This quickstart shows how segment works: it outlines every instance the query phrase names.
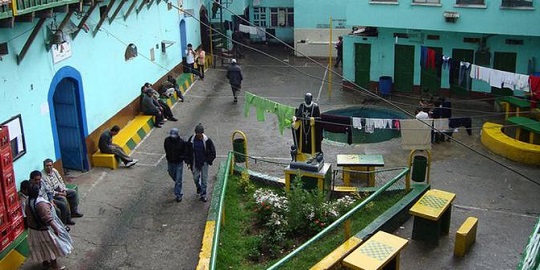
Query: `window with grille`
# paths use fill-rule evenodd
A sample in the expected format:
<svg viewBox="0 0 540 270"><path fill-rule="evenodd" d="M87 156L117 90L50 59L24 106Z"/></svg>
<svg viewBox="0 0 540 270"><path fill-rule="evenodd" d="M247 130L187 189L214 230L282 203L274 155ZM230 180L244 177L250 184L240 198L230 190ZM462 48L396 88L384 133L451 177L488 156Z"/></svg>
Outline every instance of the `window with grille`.
<svg viewBox="0 0 540 270"><path fill-rule="evenodd" d="M458 5L485 5L485 0L457 0L456 3Z"/></svg>
<svg viewBox="0 0 540 270"><path fill-rule="evenodd" d="M270 22L272 27L293 27L294 25L294 9L292 8L270 8L270 18L271 18Z"/></svg>
<svg viewBox="0 0 540 270"><path fill-rule="evenodd" d="M514 8L515 7L532 7L533 5L533 4L532 0L502 0L501 6L504 7Z"/></svg>
<svg viewBox="0 0 540 270"><path fill-rule="evenodd" d="M420 4L440 4L440 0L413 0L413 3Z"/></svg>
<svg viewBox="0 0 540 270"><path fill-rule="evenodd" d="M255 26L265 27L267 26L267 22L265 21L267 20L266 9L265 7L254 7L253 10L253 22Z"/></svg>

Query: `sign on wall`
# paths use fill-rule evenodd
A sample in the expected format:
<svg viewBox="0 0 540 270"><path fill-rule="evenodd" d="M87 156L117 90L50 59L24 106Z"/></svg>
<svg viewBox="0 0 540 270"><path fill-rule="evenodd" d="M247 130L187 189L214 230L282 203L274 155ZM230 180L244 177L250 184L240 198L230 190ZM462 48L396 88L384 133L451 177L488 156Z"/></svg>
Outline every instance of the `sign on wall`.
<svg viewBox="0 0 540 270"><path fill-rule="evenodd" d="M53 63L55 63L55 64L72 56L71 43L71 37L68 35L64 35L64 38L65 42L61 44L52 44L51 47L51 51L53 59Z"/></svg>
<svg viewBox="0 0 540 270"><path fill-rule="evenodd" d="M0 126L7 126L9 131L9 137L13 160L14 161L19 158L26 153L26 149L23 128L21 115L19 114L0 124Z"/></svg>

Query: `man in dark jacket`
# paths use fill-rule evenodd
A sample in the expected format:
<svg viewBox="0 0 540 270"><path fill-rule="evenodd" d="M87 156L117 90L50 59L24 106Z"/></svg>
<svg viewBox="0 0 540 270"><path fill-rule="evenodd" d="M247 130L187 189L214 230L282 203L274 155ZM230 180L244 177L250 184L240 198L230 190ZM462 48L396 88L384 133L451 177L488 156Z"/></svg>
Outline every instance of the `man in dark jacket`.
<svg viewBox="0 0 540 270"><path fill-rule="evenodd" d="M182 186L183 182L182 177L186 146L186 142L179 136L179 130L176 128L172 128L169 133L169 135L164 141L164 147L168 164L168 173L169 175L175 183L174 190L175 197L177 202L181 202L183 197Z"/></svg>
<svg viewBox="0 0 540 270"><path fill-rule="evenodd" d="M210 138L204 134L204 127L199 123L195 128L195 133L188 140L186 151L186 161L188 168L192 171L194 182L197 188L197 195L200 195L200 201L207 202L206 194L208 174L208 166L211 166L216 156L215 146Z"/></svg>
<svg viewBox="0 0 540 270"><path fill-rule="evenodd" d="M241 83L243 79L242 72L240 67L237 63L236 59L231 59L231 64L228 68L227 75L227 79L228 77L231 86L234 98L234 102L237 102L237 93L241 88Z"/></svg>
<svg viewBox="0 0 540 270"><path fill-rule="evenodd" d="M162 125L164 119L163 116L162 110L160 106L156 100L152 97L153 94L151 90L144 87L142 88L143 94L141 104L141 112L147 115L153 115L155 118L155 122L154 126L158 128L161 128L161 123Z"/></svg>

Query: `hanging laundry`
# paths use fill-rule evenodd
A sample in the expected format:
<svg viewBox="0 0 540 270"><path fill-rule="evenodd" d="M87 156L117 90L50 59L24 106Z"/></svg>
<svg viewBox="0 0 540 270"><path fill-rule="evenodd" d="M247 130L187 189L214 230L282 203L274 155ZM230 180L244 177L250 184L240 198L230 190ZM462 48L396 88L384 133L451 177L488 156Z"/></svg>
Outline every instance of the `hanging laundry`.
<svg viewBox="0 0 540 270"><path fill-rule="evenodd" d="M514 90L515 88L515 73L512 72L502 71L502 75L501 73L503 84L503 88L508 88Z"/></svg>
<svg viewBox="0 0 540 270"><path fill-rule="evenodd" d="M514 89L525 91L523 92L528 92L530 91L529 84L529 76L527 75L519 74L515 74L515 78L514 79L515 83L514 87L516 88Z"/></svg>
<svg viewBox="0 0 540 270"><path fill-rule="evenodd" d="M498 88L502 88L503 82L503 78L502 71L493 69L490 69L489 72L489 82L490 86Z"/></svg>
<svg viewBox="0 0 540 270"><path fill-rule="evenodd" d="M333 115L322 113L321 118L320 125L322 129L328 132L337 133L347 133L347 141L349 145L352 144L352 134L351 121L351 117L347 116Z"/></svg>
<svg viewBox="0 0 540 270"><path fill-rule="evenodd" d="M471 86L470 80L471 82L471 77L469 76L471 68L471 64L468 62L460 62L460 68L459 72L458 85L461 87L468 89L470 89L470 84Z"/></svg>
<svg viewBox="0 0 540 270"><path fill-rule="evenodd" d="M352 117L352 124L353 128L360 129L361 131L362 127L362 118L358 117Z"/></svg>
<svg viewBox="0 0 540 270"><path fill-rule="evenodd" d="M533 109L537 107L537 100L539 100L540 98L540 76L529 76L529 80L531 95L531 109Z"/></svg>
<svg viewBox="0 0 540 270"><path fill-rule="evenodd" d="M272 113L276 115L278 119L278 125L280 133L283 134L284 129L287 127L291 127L292 123L292 117L294 116L295 108L278 103L265 98L260 97L246 91L244 97L245 104L244 105L244 116L249 118L249 111L252 105L256 108L257 120L261 121L265 121L265 113L268 112Z"/></svg>
<svg viewBox="0 0 540 270"><path fill-rule="evenodd" d="M442 58L442 69L449 69L450 67L450 63L451 57L443 55Z"/></svg>
<svg viewBox="0 0 540 270"><path fill-rule="evenodd" d="M422 68L427 68L428 49L428 48L424 46L421 46L420 59L420 64Z"/></svg>
<svg viewBox="0 0 540 270"><path fill-rule="evenodd" d="M427 64L427 66L426 64L427 69L435 69L436 53L433 49L428 48L427 51L427 61L426 59Z"/></svg>
<svg viewBox="0 0 540 270"><path fill-rule="evenodd" d="M449 121L449 127L454 129L460 127L465 127L468 134L468 135L472 135L472 119L469 117L463 117L459 118L450 118Z"/></svg>
<svg viewBox="0 0 540 270"><path fill-rule="evenodd" d="M432 120L424 120L422 121L414 119L400 119L401 129L402 149L409 150L427 150L431 149L431 132Z"/></svg>
<svg viewBox="0 0 540 270"><path fill-rule="evenodd" d="M473 64L472 63L471 68L470 77L473 79L481 80L485 82L490 83L490 71L492 70L491 68L487 68Z"/></svg>

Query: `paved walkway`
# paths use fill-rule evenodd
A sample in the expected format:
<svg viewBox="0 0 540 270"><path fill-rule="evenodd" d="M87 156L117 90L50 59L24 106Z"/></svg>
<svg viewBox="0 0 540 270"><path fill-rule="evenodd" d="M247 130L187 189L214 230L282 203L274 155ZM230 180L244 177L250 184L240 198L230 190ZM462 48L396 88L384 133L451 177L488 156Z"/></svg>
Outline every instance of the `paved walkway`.
<svg viewBox="0 0 540 270"><path fill-rule="evenodd" d="M257 122L254 111L247 119L243 114L243 100L233 104L232 92L225 78L225 70L218 67L207 71L205 81L196 81L186 96L186 102L176 104L173 110L179 121L165 123L162 129L154 129L139 145L132 155L141 161L135 167L114 169L96 168L84 174L72 172L68 175L80 187L81 207L85 215L71 228L76 247L74 252L59 261L70 269L192 269L196 267L209 204L197 200L191 174L184 170L184 200L180 203L174 202L173 183L167 174L162 143L170 128L177 127L184 138L188 137L199 122L205 126L206 134L213 139L219 156L210 171L212 183L220 161L225 161L226 154L232 148L231 135L236 129L245 132L248 137L248 150L250 155L283 162L288 160L292 138L289 130L280 135L275 117L268 116L266 122ZM453 142L434 145L431 177L434 188L446 190L457 194L452 215L451 234L443 238L438 247L431 247L412 240L405 249L402 256L402 269L515 269L540 210L540 186ZM312 92L323 111L353 106L367 106L365 97L357 92L333 87L331 97L327 93L328 86L319 79L328 76L322 68L306 59L296 58L282 48L265 48L277 58L286 61L292 68L259 54L248 54L247 59L238 59L244 71L243 90L295 107L302 102L305 92ZM409 152L401 149L399 138L383 143L343 146L324 142L325 161L335 163L336 154L363 153L370 154L379 153L384 155L386 167L406 166ZM483 148L479 140L480 127L485 118L502 119L502 115L493 115L474 119L474 131L471 137L462 130L454 137L478 152L513 168L538 181L540 168L523 166L493 155ZM452 256L454 233L467 216L475 216L479 218L477 243L465 258L456 259ZM491 111L492 107L485 103L456 102L454 107L473 109L475 111L453 111L457 115L479 115L479 111ZM392 100L412 113L419 97L393 95ZM395 233L410 239L412 219ZM39 263L27 262L22 269L40 269ZM273 168L269 174L282 177L280 170ZM335 74L334 82L341 83Z"/></svg>

